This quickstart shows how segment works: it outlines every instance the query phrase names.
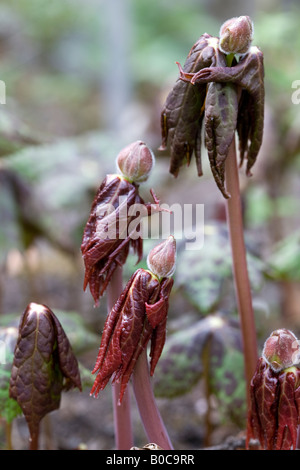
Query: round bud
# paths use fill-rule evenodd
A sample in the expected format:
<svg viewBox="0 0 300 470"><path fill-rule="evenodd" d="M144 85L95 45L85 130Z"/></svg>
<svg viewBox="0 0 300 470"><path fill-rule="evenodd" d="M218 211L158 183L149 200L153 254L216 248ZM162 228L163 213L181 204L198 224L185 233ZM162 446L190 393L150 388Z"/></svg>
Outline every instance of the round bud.
<svg viewBox="0 0 300 470"><path fill-rule="evenodd" d="M173 236L169 236L166 240L161 243L153 248L150 252L147 258L147 262L149 270L159 278L171 277L175 270L176 264L176 241Z"/></svg>
<svg viewBox="0 0 300 470"><path fill-rule="evenodd" d="M240 16L228 20L221 26L220 31L220 35L219 48L223 53L228 54L243 54L247 53L251 46L253 38L253 24L249 16Z"/></svg>
<svg viewBox="0 0 300 470"><path fill-rule="evenodd" d="M146 181L154 165L155 161L154 156L152 152L143 141L137 141L130 144L120 151L117 157L117 164L118 168L124 177L130 181L138 183Z"/></svg>
<svg viewBox="0 0 300 470"><path fill-rule="evenodd" d="M300 350L299 343L295 335L290 331L286 329L279 329L274 331L266 341L264 345L263 352L263 357L267 362L275 373L299 363L300 355Z"/></svg>

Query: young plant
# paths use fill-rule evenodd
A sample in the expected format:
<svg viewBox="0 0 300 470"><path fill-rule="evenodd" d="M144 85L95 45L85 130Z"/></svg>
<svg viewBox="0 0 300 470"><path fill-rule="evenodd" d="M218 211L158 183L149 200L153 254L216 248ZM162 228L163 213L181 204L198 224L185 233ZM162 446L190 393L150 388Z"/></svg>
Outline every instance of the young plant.
<svg viewBox="0 0 300 470"><path fill-rule="evenodd" d="M297 446L297 433L300 416L300 370L297 366L300 360L300 353L299 342L296 337L290 330L280 329L272 333L265 343L262 355L259 359L256 370L251 383L251 405L248 417L247 444L248 449L252 440L258 440L262 450L295 450Z"/></svg>
<svg viewBox="0 0 300 470"><path fill-rule="evenodd" d="M143 255L143 245L141 236L137 233L140 220L136 215L139 210L142 216L146 216L159 209L159 202L151 189L151 193L154 199L154 204L145 204L139 193L139 183L145 181L148 177L154 164L154 157L150 149L142 141L137 141L124 148L117 157L117 164L121 174L115 174L107 175L99 188L93 201L89 217L85 227L81 247L85 268L84 291L88 284L96 306L107 287L116 268L125 264L131 246L137 255L140 262Z"/></svg>
<svg viewBox="0 0 300 470"><path fill-rule="evenodd" d="M135 380L134 391L146 432L150 441L154 441L165 449L171 448L170 442L158 413L153 396L149 379L148 365L145 354L148 342L151 341L150 358L151 356L150 375L152 376L164 346L166 333L166 327L169 298L173 283L172 275L175 269L176 246L175 239L171 236L156 247L148 254L148 264L149 270L138 269L132 276L118 300L109 314L105 323L98 355L93 373L98 372L90 394L96 397L105 387L112 377L113 383L120 382L119 404L122 403L125 390L135 369Z"/></svg>
<svg viewBox="0 0 300 470"><path fill-rule="evenodd" d="M25 310L20 320L18 337L15 350L10 382L10 397L16 400L21 408L26 419L30 433L30 450L38 450L39 427L41 419L50 412L59 408L60 404L61 392L76 387L81 390L81 382L77 360L73 353L70 343L59 321L55 315L47 306L34 303L30 303Z"/></svg>
<svg viewBox="0 0 300 470"><path fill-rule="evenodd" d="M131 246L138 255L138 262L143 258L143 241L139 231L140 227L141 217L149 215L160 210L159 202L151 189L155 204L145 204L139 193L139 183L147 180L154 163L154 157L150 149L141 141L137 141L124 148L117 157L117 166L122 175L108 175L100 187L93 202L90 215L84 231L81 248L85 266L84 290L89 285L96 305L106 289L108 294L107 299L108 316L105 324L98 356L93 372L98 372L91 394L97 396L113 375L113 400L115 423L116 447L126 449L132 447L132 439L130 413L130 399L125 389L138 359L151 337L151 373L152 375L164 344L168 299L172 285L171 274L161 269L160 275L155 271L138 270L131 278L123 292L122 283L122 267L126 261ZM175 243L173 240L163 244L163 263L170 261L169 247ZM164 430L162 445L170 447L170 442ZM157 410L156 429L162 429L163 425ZM154 397L147 399L156 410ZM171 262L175 263L175 254L171 253ZM141 367L141 373L147 369L147 363ZM140 387L136 386L136 397Z"/></svg>
<svg viewBox="0 0 300 470"><path fill-rule="evenodd" d="M183 68L179 65L180 75L174 87L167 97L161 115L162 144L160 149L165 150L169 144L171 160L170 171L176 178L183 163L189 164L193 153L195 151L198 175L202 176L201 151L201 130L204 123L205 143L213 176L217 185L225 199L228 225L232 251L234 279L244 347L245 371L248 388L257 363L257 348L251 291L247 267L246 253L243 234L243 225L235 143L235 133L238 133L241 165L245 159L247 163L246 174L250 175L262 142L264 115L264 80L263 55L257 47L251 46L253 27L249 16L230 19L221 27L220 38L211 36L207 33L203 34L190 50Z"/></svg>

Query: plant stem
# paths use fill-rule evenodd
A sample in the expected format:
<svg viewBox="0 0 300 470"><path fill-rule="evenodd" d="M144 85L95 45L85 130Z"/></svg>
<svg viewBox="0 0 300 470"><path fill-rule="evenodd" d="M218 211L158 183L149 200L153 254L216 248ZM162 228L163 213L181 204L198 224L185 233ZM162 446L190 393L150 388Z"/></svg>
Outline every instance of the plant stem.
<svg viewBox="0 0 300 470"><path fill-rule="evenodd" d="M140 356L135 366L132 378L133 380L133 387L135 396L139 411L149 442L154 443L161 447L164 450L173 450L173 447L157 406L151 384L146 349L145 349Z"/></svg>
<svg viewBox="0 0 300 470"><path fill-rule="evenodd" d="M244 352L245 373L246 379L248 405L249 401L250 382L254 374L258 359L255 323L252 302L251 288L247 268L246 250L244 241L243 226L242 209L240 192L235 139L233 139L226 161L225 173L226 177L226 188L231 197L227 200L226 209L227 221L231 245L233 264L233 270L238 309L239 312Z"/></svg>
<svg viewBox="0 0 300 470"><path fill-rule="evenodd" d="M5 426L6 436L6 449L9 450L13 450L12 439L12 422L6 422Z"/></svg>
<svg viewBox="0 0 300 470"><path fill-rule="evenodd" d="M30 432L29 445L29 449L32 450L38 450L39 444L39 434L40 430L39 429L39 425L35 431L36 432Z"/></svg>
<svg viewBox="0 0 300 470"><path fill-rule="evenodd" d="M300 425L298 425L297 432L297 436L296 449L299 450L300 448Z"/></svg>
<svg viewBox="0 0 300 470"><path fill-rule="evenodd" d="M133 445L133 435L132 431L130 397L128 387L125 391L121 404L118 404L120 389L120 385L116 383L112 385L112 394L114 418L115 440L117 450L129 450ZM122 267L118 267L115 271L112 277L109 285L107 289L107 306L108 312L110 312L123 290L122 277Z"/></svg>

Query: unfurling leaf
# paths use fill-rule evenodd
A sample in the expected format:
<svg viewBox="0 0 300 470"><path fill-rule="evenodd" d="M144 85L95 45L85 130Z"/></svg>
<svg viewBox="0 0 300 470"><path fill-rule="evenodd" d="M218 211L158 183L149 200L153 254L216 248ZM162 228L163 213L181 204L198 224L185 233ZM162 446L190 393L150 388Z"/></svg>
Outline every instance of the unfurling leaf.
<svg viewBox="0 0 300 470"><path fill-rule="evenodd" d="M103 390L112 376L114 381L120 381L121 387L119 400L121 401L128 382L138 358L151 338L151 375L153 373L165 341L165 332L168 307L168 298L173 283L173 279L164 279L161 284L151 272L139 268L131 278L122 294L107 318L105 324L98 356L93 372L98 372L91 394L98 396L99 391Z"/></svg>
<svg viewBox="0 0 300 470"><path fill-rule="evenodd" d="M127 385L139 357L151 339L150 357L151 357L150 372L152 376L163 349L165 341L169 298L173 283L173 278L167 277L160 279L150 271L139 268L132 276L127 285L108 316L105 323L98 355L93 373L98 372L90 394L97 397L100 391L104 389L112 376L114 382L121 382L119 402L121 402ZM168 238L162 245L167 247L168 254L170 242Z"/></svg>
<svg viewBox="0 0 300 470"><path fill-rule="evenodd" d="M159 210L159 202L151 189L151 193L155 204L145 203L139 194L139 187L136 181L144 181L148 177L153 165L153 154L143 142L138 141L124 148L118 155L117 162L124 175L107 175L99 188L92 204L90 215L85 227L81 247L85 268L84 291L88 284L96 305L104 293L116 268L125 264L131 246L138 257L138 263L142 259L143 247L140 229L141 219Z"/></svg>
<svg viewBox="0 0 300 470"><path fill-rule="evenodd" d="M247 445L248 448L252 439L257 439L260 443L261 448L265 450L291 450L296 449L297 441L297 430L299 425L300 403L300 369L291 364L300 362L298 353L299 347L298 341L292 332L282 329L272 333L266 342L264 350L264 357L259 358L256 370L252 379L250 389L251 406L248 414ZM284 368L287 363L292 366Z"/></svg>
<svg viewBox="0 0 300 470"><path fill-rule="evenodd" d="M25 416L29 428L31 439L35 440L38 434L40 420L48 413L59 408L62 389L68 390L74 387L81 389L81 382L77 362L68 339L60 323L54 314L48 307L30 302L20 319L18 338L15 350L10 382L10 396L18 402Z"/></svg>

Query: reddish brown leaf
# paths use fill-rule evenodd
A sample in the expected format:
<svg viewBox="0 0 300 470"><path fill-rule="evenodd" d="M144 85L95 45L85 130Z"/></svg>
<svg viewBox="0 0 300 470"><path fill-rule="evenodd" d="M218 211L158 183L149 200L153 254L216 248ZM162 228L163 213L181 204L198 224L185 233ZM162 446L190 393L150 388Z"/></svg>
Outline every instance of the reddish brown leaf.
<svg viewBox="0 0 300 470"><path fill-rule="evenodd" d="M78 387L81 391L81 384L77 361L73 353L69 342L59 321L47 306L31 303L27 307L21 318L18 339L16 345L10 383L10 396L18 402L27 421L32 439L37 436L40 420L48 413L59 408L61 393L64 388Z"/></svg>
<svg viewBox="0 0 300 470"><path fill-rule="evenodd" d="M240 101L237 123L237 129L240 140L240 150L241 164L246 156L247 158L247 175L251 174L250 170L255 162L262 143L263 136L264 114L264 74L263 53L256 47L251 47L250 51L235 65L231 67L219 66L204 68L192 76L186 77L182 77L196 84L203 84L212 82L225 83L232 83L242 88L242 97Z"/></svg>
<svg viewBox="0 0 300 470"><path fill-rule="evenodd" d="M161 113L161 120L162 142L160 150L165 150L169 142L171 156L170 171L174 176L178 175L180 167L185 163L189 164L194 150L195 151L198 175L202 175L201 154L201 125L204 114L204 107L206 91L206 84L193 87L190 84L178 79L170 93L168 95ZM184 72L189 73L195 73L205 67L210 66L214 58L214 50L210 42L211 36L207 34L203 34L193 46L189 53L183 68Z"/></svg>
<svg viewBox="0 0 300 470"><path fill-rule="evenodd" d="M105 291L113 273L117 267L125 263L131 246L138 257L138 262L142 259L143 249L141 236L133 235L132 230L138 230L138 224L134 226L133 221L158 210L158 201L154 199L154 204L145 204L138 192L138 186L119 175L107 175L101 185L93 201L89 218L85 227L81 247L85 268L84 291L88 284L96 305ZM144 214L130 213L130 209L137 205Z"/></svg>
<svg viewBox="0 0 300 470"><path fill-rule="evenodd" d="M297 440L297 431L299 423L299 392L300 370L296 367L290 367L278 373L273 370L264 358L259 358L257 369L252 379L250 392L251 402L248 419L247 440L246 444L248 449L251 439L258 439L263 450L291 450L296 448Z"/></svg>
<svg viewBox="0 0 300 470"><path fill-rule="evenodd" d="M141 353L146 347L151 338L151 374L159 358L164 344L166 323L168 308L168 300L173 283L172 279L166 278L160 282L150 271L139 269L131 278L126 287L107 318L105 324L98 356L93 372L97 374L91 393L96 398L100 391L104 389L110 379L121 383L119 399L121 403L123 395L136 363Z"/></svg>
<svg viewBox="0 0 300 470"><path fill-rule="evenodd" d="M278 379L280 390L280 394L278 404L278 427L276 439L276 450L287 450L296 449L298 422L299 420L298 415L298 411L295 400L295 393L296 385L299 380L299 370L293 367L280 373Z"/></svg>
<svg viewBox="0 0 300 470"><path fill-rule="evenodd" d="M237 47L248 52L241 56L239 62L234 58L231 67L227 63L227 56L221 51L219 38L210 36L206 34L200 37L199 41L194 45L183 68L179 64L180 76L167 98L163 108L161 117L162 143L160 149L165 150L169 141L171 158L170 172L177 176L180 167L185 161L189 164L193 151L195 151L198 170L198 175L202 176L201 155L201 128L204 121L205 133L205 145L207 149L211 168L215 181L225 198L229 197L225 189L224 182L225 161L227 157L229 148L237 130L239 138L239 145L241 165L247 157L246 175L251 176L251 169L255 162L262 143L264 118L264 76L263 55L257 47L249 47L252 39L251 26L248 16L230 20L225 27L223 41L226 48ZM241 32L247 30L247 34L241 36ZM196 86L194 90L190 87L190 83Z"/></svg>

